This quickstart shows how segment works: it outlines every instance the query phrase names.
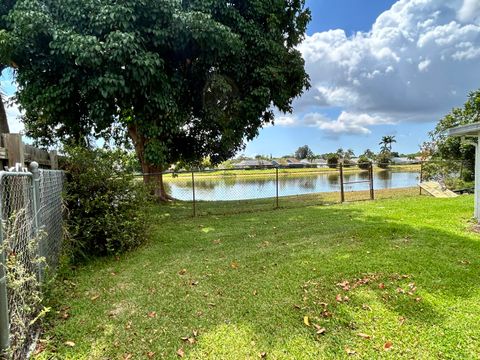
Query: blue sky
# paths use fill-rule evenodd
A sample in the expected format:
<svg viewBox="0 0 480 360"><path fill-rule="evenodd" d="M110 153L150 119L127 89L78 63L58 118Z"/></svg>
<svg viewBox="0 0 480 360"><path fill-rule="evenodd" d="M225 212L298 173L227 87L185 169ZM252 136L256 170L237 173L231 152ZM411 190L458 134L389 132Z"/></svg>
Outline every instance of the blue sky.
<svg viewBox="0 0 480 360"><path fill-rule="evenodd" d="M454 107L462 105L469 91L480 87L480 78L478 70L480 63L480 8L478 0L334 0L307 0L307 6L311 9L312 19L307 34L306 45L299 47L305 57L314 90L294 102L294 113L290 115L277 114L276 126L262 129L258 137L246 145L245 155L270 154L276 156L293 153L297 147L307 144L317 153L331 152L338 148L351 148L358 154L368 148L378 150L378 142L383 135L395 135L397 139L394 150L407 153L416 152L440 118ZM460 44L464 47L454 50Z"/></svg>
<svg viewBox="0 0 480 360"><path fill-rule="evenodd" d="M313 18L304 41L299 47L306 62L306 69L311 78L312 88L294 102L294 112L290 114L276 114L276 124L262 129L258 137L247 145L244 154L251 156L262 154L279 156L293 153L298 147L307 144L318 154L333 151L339 148L351 148L358 154L369 148L377 152L379 139L385 135L396 135L397 141L393 149L405 153L416 152L437 122L454 107L461 106L469 92L480 87L480 0L306 0ZM18 108L14 106L7 109L11 131L21 131L22 126L18 121ZM1 78L2 90L10 96L14 91L10 73Z"/></svg>

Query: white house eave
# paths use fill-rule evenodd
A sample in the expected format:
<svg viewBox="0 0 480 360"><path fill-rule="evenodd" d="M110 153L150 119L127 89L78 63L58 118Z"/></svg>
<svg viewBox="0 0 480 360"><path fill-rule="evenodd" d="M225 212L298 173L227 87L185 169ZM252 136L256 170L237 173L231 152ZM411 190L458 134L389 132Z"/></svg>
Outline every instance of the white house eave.
<svg viewBox="0 0 480 360"><path fill-rule="evenodd" d="M464 137L476 137L475 144L475 183L474 206L474 217L476 218L478 223L480 223L480 121L472 124L460 126L446 130L447 136Z"/></svg>
<svg viewBox="0 0 480 360"><path fill-rule="evenodd" d="M447 136L466 137L476 137L480 135L480 122L475 123L461 126L460 126L453 128L447 130L446 133Z"/></svg>

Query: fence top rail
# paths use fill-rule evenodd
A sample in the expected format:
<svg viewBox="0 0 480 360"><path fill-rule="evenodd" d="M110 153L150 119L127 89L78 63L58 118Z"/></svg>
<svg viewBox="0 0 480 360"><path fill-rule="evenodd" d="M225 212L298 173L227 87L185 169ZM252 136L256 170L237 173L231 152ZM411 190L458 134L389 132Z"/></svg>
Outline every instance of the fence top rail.
<svg viewBox="0 0 480 360"><path fill-rule="evenodd" d="M0 171L0 180L5 177L14 176L22 176L31 177L34 175L30 172L26 172L28 171L23 172L5 171Z"/></svg>

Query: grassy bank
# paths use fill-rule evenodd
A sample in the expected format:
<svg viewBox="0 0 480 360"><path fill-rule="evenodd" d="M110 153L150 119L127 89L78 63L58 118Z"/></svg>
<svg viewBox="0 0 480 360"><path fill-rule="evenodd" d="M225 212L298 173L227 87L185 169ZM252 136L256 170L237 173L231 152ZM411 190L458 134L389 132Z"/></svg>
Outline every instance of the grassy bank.
<svg viewBox="0 0 480 360"><path fill-rule="evenodd" d="M181 355L187 359L281 359L384 358L461 359L478 357L480 345L480 292L477 286L480 269L480 239L478 234L469 231L474 197L466 196L450 199L411 196L392 199L327 206L315 206L221 216L208 216L192 219L177 215L183 211L181 204L156 208L150 244L136 251L113 259L102 259L77 269L66 281L60 281L52 296L53 321L42 343L45 348L36 358L43 359L176 359Z"/></svg>

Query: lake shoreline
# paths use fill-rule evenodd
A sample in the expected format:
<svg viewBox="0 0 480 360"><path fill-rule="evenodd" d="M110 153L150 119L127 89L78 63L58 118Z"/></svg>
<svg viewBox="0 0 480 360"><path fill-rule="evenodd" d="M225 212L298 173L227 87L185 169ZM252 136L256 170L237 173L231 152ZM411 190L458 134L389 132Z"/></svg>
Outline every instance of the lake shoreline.
<svg viewBox="0 0 480 360"><path fill-rule="evenodd" d="M232 170L220 170L200 172L193 172L195 178L234 178L239 177L260 178L268 178L275 177L276 173L275 169L255 170L257 169L247 170ZM339 170L331 168L307 168L303 169L278 169L278 176L315 176L325 174L339 174ZM393 165L386 169L381 168L374 166L374 172L414 172L419 173L421 170L421 166L419 165ZM192 172L186 173L178 173L164 174L164 182L170 182L191 180ZM344 168L344 174L363 173L369 171L353 167L351 168Z"/></svg>

